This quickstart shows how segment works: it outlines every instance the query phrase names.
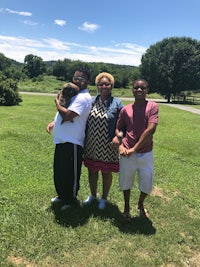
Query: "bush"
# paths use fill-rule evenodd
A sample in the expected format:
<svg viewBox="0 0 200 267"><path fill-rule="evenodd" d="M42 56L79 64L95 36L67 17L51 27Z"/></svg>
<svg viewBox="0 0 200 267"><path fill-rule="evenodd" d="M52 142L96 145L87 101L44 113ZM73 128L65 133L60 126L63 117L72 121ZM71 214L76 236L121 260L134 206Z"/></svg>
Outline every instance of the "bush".
<svg viewBox="0 0 200 267"><path fill-rule="evenodd" d="M18 105L22 100L18 93L17 82L16 82L10 78L8 78L0 73L0 105L9 106Z"/></svg>

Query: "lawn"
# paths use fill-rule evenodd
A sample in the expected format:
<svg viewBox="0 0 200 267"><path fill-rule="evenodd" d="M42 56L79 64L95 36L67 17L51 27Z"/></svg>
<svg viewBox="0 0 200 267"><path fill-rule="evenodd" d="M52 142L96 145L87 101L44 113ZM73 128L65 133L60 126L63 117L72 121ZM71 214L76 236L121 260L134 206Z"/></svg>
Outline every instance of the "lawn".
<svg viewBox="0 0 200 267"><path fill-rule="evenodd" d="M150 219L142 219L138 217L136 206L139 193L136 184L132 192L131 199L132 207L131 211L132 219L129 223L123 221L121 215L123 204L122 194L118 186L118 175L115 174L109 197L109 204L105 211L98 211L96 203L88 208L82 207L81 203L89 194L87 175L87 171L83 165L81 179L81 188L79 192L80 205L61 214L58 209L51 209L50 200L55 194L52 176L52 168L54 148L51 135L46 134L46 126L54 117L56 110L54 104L54 97L48 96L22 95L23 101L19 106L9 107L0 106L0 117L1 121L0 134L1 145L0 150L0 206L1 210L0 217L0 267L7 267L79 267L120 267L189 266L195 267L200 265L200 237L199 233L200 221L200 163L199 159L200 151L200 116L196 114L159 104L160 114L158 127L154 137L155 175L155 184L153 192L146 201L146 207L150 214ZM99 179L99 193L101 193L101 179Z"/></svg>
<svg viewBox="0 0 200 267"><path fill-rule="evenodd" d="M42 81L36 81L29 79L23 81L19 81L18 83L18 87L19 91L24 92L28 92L47 93L58 93L58 92L66 82L64 81L58 80L53 76L44 76ZM113 88L112 92L113 96L122 97L131 97L133 96L132 92L131 87L126 89L122 88ZM89 85L88 87L91 94L92 95L96 95L97 91L97 87L93 85ZM158 99L163 99L163 97L156 93L152 94L151 93L151 98Z"/></svg>

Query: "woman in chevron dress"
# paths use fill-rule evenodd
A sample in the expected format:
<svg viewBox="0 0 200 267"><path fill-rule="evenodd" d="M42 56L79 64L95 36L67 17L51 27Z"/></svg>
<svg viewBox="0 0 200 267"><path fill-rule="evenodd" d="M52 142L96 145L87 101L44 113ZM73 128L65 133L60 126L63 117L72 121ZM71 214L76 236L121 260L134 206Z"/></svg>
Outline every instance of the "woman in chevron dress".
<svg viewBox="0 0 200 267"><path fill-rule="evenodd" d="M119 158L118 147L113 145L112 140L115 136L115 128L118 115L120 111L123 106L122 102L118 98L112 97L111 92L114 85L114 77L109 73L103 72L98 74L95 80L96 85L98 90L98 95L93 98L93 103L91 111L88 118L86 130L85 146L84 151L84 163L88 170L88 176L91 194L83 203L83 205L87 205L91 204L95 200L97 200L97 186L98 182L99 172L101 172L102 178L102 194L100 199L98 202L98 208L103 210L106 206L107 197L112 183L112 172L119 172Z"/></svg>

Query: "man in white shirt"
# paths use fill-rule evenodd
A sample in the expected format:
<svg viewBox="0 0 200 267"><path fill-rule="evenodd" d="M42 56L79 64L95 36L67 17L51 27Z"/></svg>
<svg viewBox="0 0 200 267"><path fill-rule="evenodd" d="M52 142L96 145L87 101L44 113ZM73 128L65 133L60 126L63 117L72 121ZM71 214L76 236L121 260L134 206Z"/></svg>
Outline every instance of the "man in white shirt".
<svg viewBox="0 0 200 267"><path fill-rule="evenodd" d="M53 137L55 145L54 162L54 182L57 196L51 199L52 203L61 202L62 204L61 211L71 207L76 199L78 193L82 162L82 157L85 134L85 129L88 116L91 109L91 97L87 88L90 77L89 71L82 69L77 69L74 74L72 82L79 86L80 92L76 96L72 97L70 104L67 109L59 104L59 101L56 97L55 102L58 111L53 122L49 123L47 127L47 131L49 134L53 128Z"/></svg>

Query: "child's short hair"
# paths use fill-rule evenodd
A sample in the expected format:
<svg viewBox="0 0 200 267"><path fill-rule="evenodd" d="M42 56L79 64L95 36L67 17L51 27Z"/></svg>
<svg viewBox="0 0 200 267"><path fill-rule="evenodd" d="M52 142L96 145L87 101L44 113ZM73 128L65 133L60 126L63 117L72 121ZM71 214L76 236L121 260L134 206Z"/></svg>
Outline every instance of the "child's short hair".
<svg viewBox="0 0 200 267"><path fill-rule="evenodd" d="M64 84L61 91L60 92L58 96L60 105L67 108L69 105L72 97L78 94L80 90L80 88L75 84L71 82L67 82L69 83Z"/></svg>

